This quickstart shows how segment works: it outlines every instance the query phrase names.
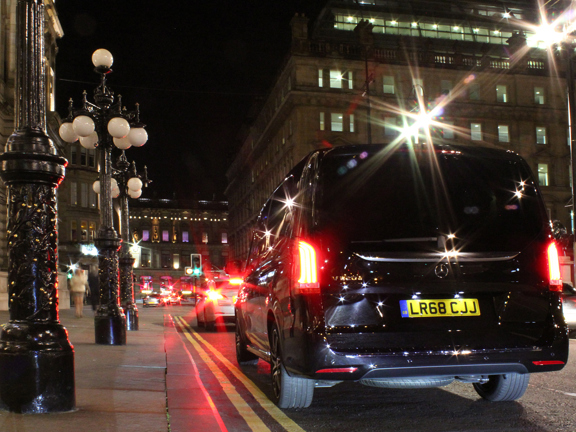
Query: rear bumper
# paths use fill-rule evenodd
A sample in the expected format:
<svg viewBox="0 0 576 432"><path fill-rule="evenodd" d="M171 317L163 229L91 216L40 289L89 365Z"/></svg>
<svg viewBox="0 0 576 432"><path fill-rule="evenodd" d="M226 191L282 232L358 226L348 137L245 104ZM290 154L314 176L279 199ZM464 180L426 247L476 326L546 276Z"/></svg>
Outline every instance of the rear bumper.
<svg viewBox="0 0 576 432"><path fill-rule="evenodd" d="M406 351L392 354L346 353L333 351L325 341L309 345L309 349L305 367L291 363L290 359L284 359L287 368L290 373L320 380L358 380L362 379L451 376L452 377L478 375L494 375L510 373L532 373L557 371L564 367L568 359L568 337L561 336L549 347L513 348L471 351L439 351L417 352Z"/></svg>

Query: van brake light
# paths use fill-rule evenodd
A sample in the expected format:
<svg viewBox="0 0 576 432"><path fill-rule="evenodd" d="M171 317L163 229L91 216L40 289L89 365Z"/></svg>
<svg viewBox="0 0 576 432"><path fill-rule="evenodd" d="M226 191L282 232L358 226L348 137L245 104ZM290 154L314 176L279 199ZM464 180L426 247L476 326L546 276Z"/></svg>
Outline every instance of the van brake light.
<svg viewBox="0 0 576 432"><path fill-rule="evenodd" d="M560 270L559 259L556 245L553 241L548 247L547 251L549 272L549 279L550 291L562 291L562 280Z"/></svg>
<svg viewBox="0 0 576 432"><path fill-rule="evenodd" d="M297 291L301 294L305 294L320 293L320 286L318 281L316 252L313 246L303 241L298 241L299 278L296 284Z"/></svg>

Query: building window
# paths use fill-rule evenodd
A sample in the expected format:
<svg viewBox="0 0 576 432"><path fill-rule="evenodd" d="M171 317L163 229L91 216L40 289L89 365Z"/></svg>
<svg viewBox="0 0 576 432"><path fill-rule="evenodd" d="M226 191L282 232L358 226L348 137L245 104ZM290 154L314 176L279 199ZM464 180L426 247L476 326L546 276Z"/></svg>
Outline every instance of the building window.
<svg viewBox="0 0 576 432"><path fill-rule="evenodd" d="M89 225L89 241L93 241L95 237L96 227L96 223L94 222L90 222Z"/></svg>
<svg viewBox="0 0 576 432"><path fill-rule="evenodd" d="M161 267L164 268L170 268L171 266L171 255L169 251L161 251L161 255L160 253L161 259Z"/></svg>
<svg viewBox="0 0 576 432"><path fill-rule="evenodd" d="M173 267L176 271L177 270L180 268L180 255L176 253L174 253L173 256Z"/></svg>
<svg viewBox="0 0 576 432"><path fill-rule="evenodd" d="M78 205L78 201L77 196L78 195L77 188L77 183L75 182L71 182L70 187L70 202L71 206L76 206Z"/></svg>
<svg viewBox="0 0 576 432"><path fill-rule="evenodd" d="M86 221L81 221L81 241L86 242L88 239L88 226Z"/></svg>
<svg viewBox="0 0 576 432"><path fill-rule="evenodd" d="M481 141L482 139L482 131L481 124L479 123L471 123L471 140L476 141Z"/></svg>
<svg viewBox="0 0 576 432"><path fill-rule="evenodd" d="M355 121L354 114L350 114L349 117L349 131L353 133L354 131L355 133Z"/></svg>
<svg viewBox="0 0 576 432"><path fill-rule="evenodd" d="M92 167L96 167L95 156L95 150L93 149L88 149L88 166Z"/></svg>
<svg viewBox="0 0 576 432"><path fill-rule="evenodd" d="M498 125L498 141L501 142L510 142L509 131L509 127L506 125Z"/></svg>
<svg viewBox="0 0 576 432"><path fill-rule="evenodd" d="M339 113L331 113L331 131L342 132L343 130L343 114Z"/></svg>
<svg viewBox="0 0 576 432"><path fill-rule="evenodd" d="M548 180L548 164L540 164L539 162L538 167L538 181L540 186L547 186L549 185Z"/></svg>
<svg viewBox="0 0 576 432"><path fill-rule="evenodd" d="M140 248L141 256L141 267L150 267L151 265L151 261L150 250L145 248Z"/></svg>
<svg viewBox="0 0 576 432"><path fill-rule="evenodd" d="M323 71L324 70L320 69L318 71L318 85L320 88L323 87Z"/></svg>
<svg viewBox="0 0 576 432"><path fill-rule="evenodd" d="M325 130L325 114L324 112L320 112L319 120L320 124L320 130L323 131Z"/></svg>
<svg viewBox="0 0 576 432"><path fill-rule="evenodd" d="M168 242L169 240L169 231L167 230L162 230L162 241L164 242Z"/></svg>
<svg viewBox="0 0 576 432"><path fill-rule="evenodd" d="M343 78L341 72L337 70L330 70L330 88L342 88L342 82Z"/></svg>
<svg viewBox="0 0 576 432"><path fill-rule="evenodd" d="M544 92L544 88L540 87L535 87L534 90L534 102L537 104L543 104L545 103Z"/></svg>
<svg viewBox="0 0 576 432"><path fill-rule="evenodd" d="M480 100L480 85L477 83L473 83L469 84L469 100Z"/></svg>
<svg viewBox="0 0 576 432"><path fill-rule="evenodd" d="M396 117L385 117L384 120L384 135L390 137L396 136L397 132Z"/></svg>
<svg viewBox="0 0 576 432"><path fill-rule="evenodd" d="M222 233L221 236L221 243L223 244L227 244L228 242L227 237L227 233Z"/></svg>
<svg viewBox="0 0 576 432"><path fill-rule="evenodd" d="M76 145L72 145L71 148L70 160L70 164L76 164L77 162L77 147Z"/></svg>
<svg viewBox="0 0 576 432"><path fill-rule="evenodd" d="M441 80L441 93L444 95L449 95L453 87L452 82L453 81L445 80Z"/></svg>
<svg viewBox="0 0 576 432"><path fill-rule="evenodd" d="M142 241L149 241L150 239L150 231L148 230L143 230L142 233Z"/></svg>
<svg viewBox="0 0 576 432"><path fill-rule="evenodd" d="M424 94L423 79L413 79L413 89L414 95L421 96L425 95Z"/></svg>
<svg viewBox="0 0 576 432"><path fill-rule="evenodd" d="M189 232L187 231L183 231L182 234L182 242L188 243L189 241Z"/></svg>
<svg viewBox="0 0 576 432"><path fill-rule="evenodd" d="M88 186L86 183L82 183L80 184L81 190L81 198L80 202L82 207L88 207Z"/></svg>
<svg viewBox="0 0 576 432"><path fill-rule="evenodd" d="M77 241L77 222L75 221L71 221L70 224L70 231L71 241L73 242Z"/></svg>
<svg viewBox="0 0 576 432"><path fill-rule="evenodd" d="M181 266L183 267L187 267L191 266L191 254L188 252L181 252L180 261Z"/></svg>
<svg viewBox="0 0 576 432"><path fill-rule="evenodd" d="M395 84L394 77L392 76L384 76L383 83L383 90L384 94L395 94Z"/></svg>
<svg viewBox="0 0 576 432"><path fill-rule="evenodd" d="M208 234L207 232L203 232L202 235L202 243L207 244L208 242Z"/></svg>
<svg viewBox="0 0 576 432"><path fill-rule="evenodd" d="M83 166L87 166L87 149L83 147L79 150L81 151L80 155L80 164Z"/></svg>
<svg viewBox="0 0 576 432"><path fill-rule="evenodd" d="M447 126L442 126L440 129L441 134L444 139L448 139L450 140L454 139L454 130L453 128L454 122L450 121L447 121L443 123Z"/></svg>
<svg viewBox="0 0 576 432"><path fill-rule="evenodd" d="M498 85L497 84L496 89L497 102L501 102L504 103L508 102L507 93L507 86L505 85Z"/></svg>
<svg viewBox="0 0 576 432"><path fill-rule="evenodd" d="M546 128L544 127L536 127L536 143L539 144L547 144L546 133Z"/></svg>

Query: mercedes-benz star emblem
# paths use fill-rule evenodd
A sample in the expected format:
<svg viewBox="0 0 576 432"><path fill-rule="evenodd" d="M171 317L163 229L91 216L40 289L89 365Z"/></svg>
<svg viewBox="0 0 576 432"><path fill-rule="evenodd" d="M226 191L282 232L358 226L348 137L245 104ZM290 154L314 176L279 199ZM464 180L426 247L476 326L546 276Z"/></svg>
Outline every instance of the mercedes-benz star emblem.
<svg viewBox="0 0 576 432"><path fill-rule="evenodd" d="M450 270L448 265L444 263L439 263L435 268L435 273L438 278L444 278L448 276Z"/></svg>

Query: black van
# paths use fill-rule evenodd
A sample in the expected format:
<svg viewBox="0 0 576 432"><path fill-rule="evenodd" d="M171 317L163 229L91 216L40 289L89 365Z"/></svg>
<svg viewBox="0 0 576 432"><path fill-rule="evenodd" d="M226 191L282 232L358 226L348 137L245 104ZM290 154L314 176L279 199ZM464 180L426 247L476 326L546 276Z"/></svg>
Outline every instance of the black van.
<svg viewBox="0 0 576 432"><path fill-rule="evenodd" d="M353 145L314 151L293 169L263 207L254 230L244 281L236 303L236 350L239 364L254 363L260 358L271 363L272 382L277 405L283 408L308 407L315 387L331 386L350 379L365 385L392 388L416 388L442 386L458 380L472 384L481 397L493 401L517 400L526 392L530 373L562 370L568 358L568 339L560 296L562 288L557 252L543 202L531 169L521 157L511 151L465 146L396 147L376 145Z"/></svg>

